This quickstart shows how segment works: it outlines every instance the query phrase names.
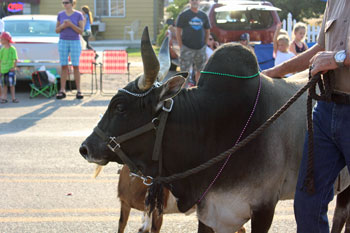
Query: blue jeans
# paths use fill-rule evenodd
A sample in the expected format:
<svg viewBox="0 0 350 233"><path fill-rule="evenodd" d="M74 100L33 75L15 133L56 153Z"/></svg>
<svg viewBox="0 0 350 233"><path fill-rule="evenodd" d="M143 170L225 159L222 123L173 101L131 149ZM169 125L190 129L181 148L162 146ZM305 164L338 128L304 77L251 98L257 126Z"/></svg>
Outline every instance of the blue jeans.
<svg viewBox="0 0 350 233"><path fill-rule="evenodd" d="M314 171L315 193L310 195L303 186L306 174L308 142L307 135L305 140L304 151L299 173L294 202L294 210L297 223L297 233L329 233L329 227L327 215L328 207L329 202L333 199L334 193L333 186L338 174L347 165L350 172L350 105L337 104L318 101L313 111L314 141Z"/></svg>

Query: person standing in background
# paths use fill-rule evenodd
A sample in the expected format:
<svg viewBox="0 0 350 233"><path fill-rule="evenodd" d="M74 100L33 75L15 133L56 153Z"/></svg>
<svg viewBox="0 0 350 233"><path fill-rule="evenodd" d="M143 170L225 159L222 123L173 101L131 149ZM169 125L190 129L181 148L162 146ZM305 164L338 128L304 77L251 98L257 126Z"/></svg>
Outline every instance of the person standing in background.
<svg viewBox="0 0 350 233"><path fill-rule="evenodd" d="M293 28L293 40L289 47L289 51L295 54L296 55L303 52L309 48L305 42L306 30L306 26L304 23L298 22L300 23L296 23Z"/></svg>
<svg viewBox="0 0 350 233"><path fill-rule="evenodd" d="M4 26L4 22L1 18L0 21L0 36L3 31L4 33L5 24Z"/></svg>
<svg viewBox="0 0 350 233"><path fill-rule="evenodd" d="M207 59L209 59L209 57L213 54L215 49L218 47L219 47L219 43L216 41L215 41L213 36L211 35L209 35L206 51Z"/></svg>
<svg viewBox="0 0 350 233"><path fill-rule="evenodd" d="M279 23L276 28L276 30L274 34L273 43L273 56L275 59L275 66L276 66L290 59L296 55L289 51L289 39L288 35L282 34L280 34L281 26L282 28L282 23ZM292 75L292 73L288 74L284 75L287 77L288 77Z"/></svg>
<svg viewBox="0 0 350 233"><path fill-rule="evenodd" d="M275 67L263 71L262 73L271 77L283 77L284 74L292 72L300 72L310 67L312 76L329 71L328 75L334 82L334 90L332 90L331 101L324 101L318 100L314 106L312 119L314 128L313 129L314 139L313 146L314 150L313 167L313 173L314 193L307 192L308 149L308 138L306 134L305 140L303 156L300 167L294 202L294 212L297 224L297 233L309 233L313 232L322 233L329 233L329 224L327 214L329 202L333 199L334 187L334 183L340 171L346 166L350 173L350 149L349 145L350 131L350 79L350 13L350 0L328 0L317 42L314 46L293 58Z"/></svg>
<svg viewBox="0 0 350 233"><path fill-rule="evenodd" d="M209 36L210 32L210 25L208 17L203 11L199 10L199 0L189 0L190 5L190 9L183 12L178 16L176 23L176 36L180 49L180 65L181 71L189 71L190 67L194 64L196 84L198 84L200 73L203 66L207 59L206 54L206 50Z"/></svg>
<svg viewBox="0 0 350 233"><path fill-rule="evenodd" d="M84 40L86 43L86 49L94 50L89 43L89 39L91 35L91 24L93 23L93 19L92 14L88 6L86 5L85 5L81 7L84 18L84 24L85 22L84 30L82 36Z"/></svg>
<svg viewBox="0 0 350 233"><path fill-rule="evenodd" d="M249 33L244 33L240 35L240 38L239 43L249 49L254 53L255 52L253 47L249 44L250 42L250 37Z"/></svg>
<svg viewBox="0 0 350 233"><path fill-rule="evenodd" d="M16 66L18 57L17 56L17 51L15 47L10 44L10 43L14 43L11 36L9 32L2 32L1 36L0 36L2 48L0 50L0 60L1 80L0 87L2 87L2 94L0 103L3 104L8 102L7 97L8 86L9 88L10 86L10 90L12 98L12 102L14 103L18 103L19 101L15 96L16 74Z"/></svg>
<svg viewBox="0 0 350 233"><path fill-rule="evenodd" d="M0 37L2 33L3 31L4 33L4 22L1 18L0 21ZM1 89L2 89L0 85L0 97L2 96L2 90Z"/></svg>
<svg viewBox="0 0 350 233"><path fill-rule="evenodd" d="M56 96L57 99L62 99L66 97L65 91L67 76L68 78L68 58L70 54L74 72L74 77L77 91L76 98L82 100L83 96L80 89L80 80L79 61L82 48L80 40L80 36L83 32L84 22L83 16L81 12L74 10L76 2L75 0L62 0L62 3L65 10L58 13L56 28L56 33L60 33L60 38L58 46L61 66L62 70L60 83L61 85L59 93Z"/></svg>

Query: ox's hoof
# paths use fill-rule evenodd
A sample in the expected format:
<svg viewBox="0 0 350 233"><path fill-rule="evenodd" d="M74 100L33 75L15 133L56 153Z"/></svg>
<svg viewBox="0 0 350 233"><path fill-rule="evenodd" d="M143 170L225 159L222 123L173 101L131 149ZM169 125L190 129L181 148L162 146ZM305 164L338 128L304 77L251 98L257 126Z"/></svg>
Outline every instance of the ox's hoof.
<svg viewBox="0 0 350 233"><path fill-rule="evenodd" d="M138 233L149 233L149 231L147 230L145 231L144 229L140 228L138 231Z"/></svg>

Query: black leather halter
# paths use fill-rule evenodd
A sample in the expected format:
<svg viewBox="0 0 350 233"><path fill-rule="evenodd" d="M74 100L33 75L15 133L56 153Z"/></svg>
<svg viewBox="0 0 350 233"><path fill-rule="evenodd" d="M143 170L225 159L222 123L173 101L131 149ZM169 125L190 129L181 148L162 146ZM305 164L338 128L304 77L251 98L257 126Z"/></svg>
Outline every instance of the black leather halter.
<svg viewBox="0 0 350 233"><path fill-rule="evenodd" d="M97 125L94 129L94 132L105 142L107 146L112 152L116 153L123 162L125 164L129 167L131 173L134 173L142 179L146 185L152 185L153 181L153 177L148 176L144 176L135 164L125 153L122 149L122 143L145 133L152 130L156 130L156 137L152 157L152 161L158 161L159 167L159 176L161 175L162 165L162 153L161 149L164 130L169 112L171 112L174 103L173 99L168 99L163 103L162 111L159 116L155 118L150 122L136 129L117 137L111 136L107 136Z"/></svg>

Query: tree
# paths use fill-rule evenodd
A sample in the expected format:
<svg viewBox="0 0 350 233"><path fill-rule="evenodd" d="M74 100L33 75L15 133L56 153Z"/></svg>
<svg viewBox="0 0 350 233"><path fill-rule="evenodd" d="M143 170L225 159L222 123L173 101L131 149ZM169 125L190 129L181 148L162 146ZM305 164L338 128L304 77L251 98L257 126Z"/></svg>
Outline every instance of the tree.
<svg viewBox="0 0 350 233"><path fill-rule="evenodd" d="M168 12L170 16L169 20L170 18L175 24L175 21L177 17L180 13L184 7L188 2L188 0L174 0L174 2L166 8L166 12ZM160 46L165 36L169 25L167 25L165 24L158 34L156 44Z"/></svg>
<svg viewBox="0 0 350 233"><path fill-rule="evenodd" d="M174 1L171 5L167 7L166 12L168 12L170 14L170 18L173 18L171 19L176 20L177 17L181 11L188 2L188 0L174 0Z"/></svg>
<svg viewBox="0 0 350 233"><path fill-rule="evenodd" d="M281 20L287 18L287 14L290 12L297 21L302 21L302 19L306 18L310 18L319 17L324 12L326 4L326 2L319 0L270 0L271 3L275 6L281 9L283 11L278 12L279 16L280 16Z"/></svg>

